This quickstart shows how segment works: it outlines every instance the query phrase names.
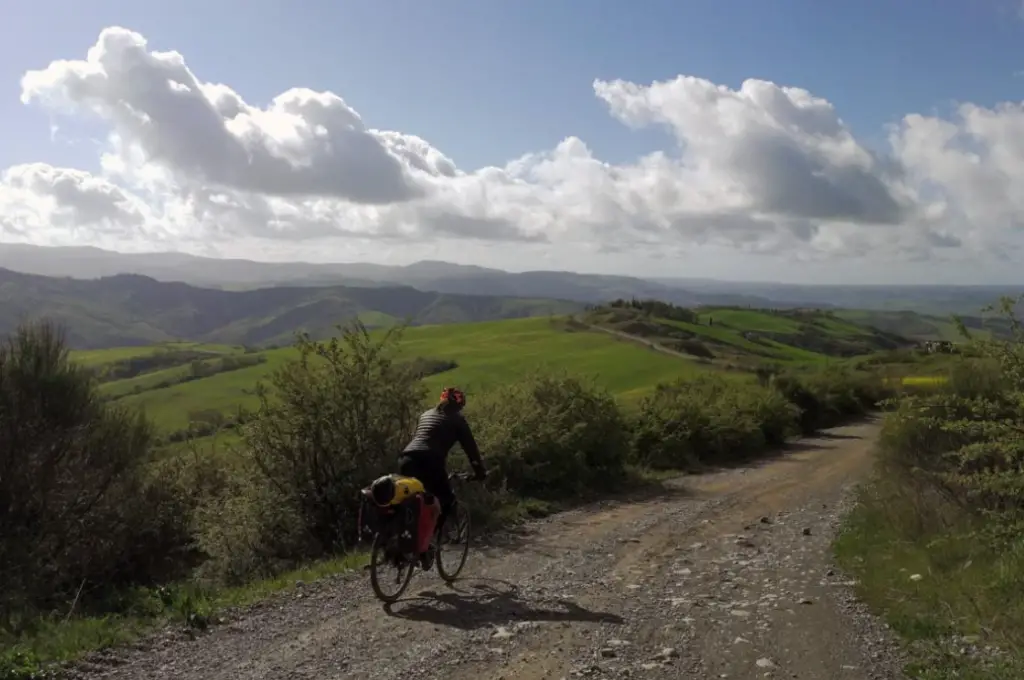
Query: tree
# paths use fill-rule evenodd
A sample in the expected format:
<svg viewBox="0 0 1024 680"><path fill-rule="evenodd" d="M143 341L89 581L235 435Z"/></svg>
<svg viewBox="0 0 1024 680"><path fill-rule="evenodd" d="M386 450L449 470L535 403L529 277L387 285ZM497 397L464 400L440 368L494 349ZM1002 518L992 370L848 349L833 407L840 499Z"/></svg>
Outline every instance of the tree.
<svg viewBox="0 0 1024 680"><path fill-rule="evenodd" d="M0 626L10 629L13 614L52 605L76 593L102 591L123 583L152 580L187 544L186 527L169 492L148 471L153 431L142 415L102 402L89 373L72 363L61 331L46 321L21 326L0 345L0 584Z"/></svg>

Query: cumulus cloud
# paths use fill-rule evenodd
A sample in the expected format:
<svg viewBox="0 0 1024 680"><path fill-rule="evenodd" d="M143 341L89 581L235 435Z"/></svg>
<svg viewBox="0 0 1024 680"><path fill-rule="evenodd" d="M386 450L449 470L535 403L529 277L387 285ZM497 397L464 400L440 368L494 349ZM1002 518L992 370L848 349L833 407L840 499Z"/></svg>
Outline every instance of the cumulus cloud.
<svg viewBox="0 0 1024 680"><path fill-rule="evenodd" d="M944 228L942 239L967 240L990 250L1004 252L1006 248L1016 248L1024 227L1024 103L1006 103L990 109L967 103L960 105L950 120L914 114L906 116L889 136L895 154L917 184L938 196L930 219Z"/></svg>
<svg viewBox="0 0 1024 680"><path fill-rule="evenodd" d="M422 137L373 128L338 94L294 87L260 108L227 85L203 81L177 52L153 50L140 34L117 27L105 29L83 59L60 60L23 75L22 101L60 115L96 117L107 128L100 175L39 164L10 167L0 178L1 229L23 235L50 229L171 242L230 242L241 237L297 241L343 238L407 243L449 238L496 242L575 244L601 252L660 252L704 244L750 253L787 253L801 259L867 256L874 252L915 261L946 253L1003 253L1018 247L1024 223L1024 109L1012 103L989 109L965 103L949 118L910 114L891 128L888 149L874 151L858 141L830 102L805 90L751 79L734 89L689 75L651 84L595 80L594 95L613 118L630 127L660 126L672 134L672 147L617 166L598 159L583 140L571 136L549 151L528 153L501 166L465 170Z"/></svg>
<svg viewBox="0 0 1024 680"><path fill-rule="evenodd" d="M0 173L0 234L12 235L50 244L64 239L77 243L93 243L98 235L114 235L129 239L142 238L151 242L162 240L159 225L149 223L147 206L136 197L110 181L79 170L55 167L40 163L13 166Z"/></svg>
<svg viewBox="0 0 1024 680"><path fill-rule="evenodd" d="M109 222L127 225L137 225L143 221L143 214L137 202L123 190L112 183L79 170L53 167L42 163L35 163L15 166L7 169L2 176L2 184L13 192L22 192L27 196L52 199L53 208L65 211L68 220L76 223L89 224Z"/></svg>
<svg viewBox="0 0 1024 680"><path fill-rule="evenodd" d="M645 86L623 81L595 81L594 89L616 118L634 127L655 123L669 126L684 152L682 164L691 181L698 182L713 208L729 205L736 211L786 218L889 224L902 222L911 207L896 178L853 138L830 103L798 88L781 87L765 81L746 80L737 91L698 78L680 76L674 80Z"/></svg>

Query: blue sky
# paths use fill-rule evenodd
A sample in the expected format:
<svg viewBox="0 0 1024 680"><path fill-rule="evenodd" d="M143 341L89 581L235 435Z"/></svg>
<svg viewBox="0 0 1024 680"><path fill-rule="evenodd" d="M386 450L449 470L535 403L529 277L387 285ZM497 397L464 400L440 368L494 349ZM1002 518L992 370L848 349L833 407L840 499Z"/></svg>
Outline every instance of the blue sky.
<svg viewBox="0 0 1024 680"><path fill-rule="evenodd" d="M81 59L105 26L120 25L146 36L151 50L177 50L201 80L226 83L253 105L264 106L276 95L296 85L339 93L373 127L420 135L467 171L488 165L501 165L527 152L549 150L569 135L581 137L599 159L617 165L659 149L678 154L666 129L633 130L614 119L594 93L593 79L622 79L644 85L685 73L736 89L749 77L802 87L830 101L861 144L886 153L886 126L910 112L946 116L956 101L988 106L1024 98L1024 26L1017 2L997 0L814 2L810 0L647 0L637 3L608 0L489 2L438 0L272 2L267 0L155 3L102 0L93 2L38 0L9 4L0 27L0 113L6 132L0 151L0 167L36 161L97 172L104 128L93 122L62 123L62 138L53 143L46 111L21 103L19 81L27 70L45 68L53 59Z"/></svg>
<svg viewBox="0 0 1024 680"><path fill-rule="evenodd" d="M18 83L25 70L43 67L55 58L79 58L105 26L121 25L144 34L154 49L179 51L205 80L227 83L253 103L264 104L276 94L298 85L338 92L374 126L414 133L432 142L464 167L500 164L523 153L550 148L567 135L580 136L605 160L618 163L664 144L657 132L632 132L610 118L590 87L595 78L648 82L686 73L734 87L749 77L802 87L831 101L860 138L876 146L884 140L884 126L907 113L945 109L955 100L988 105L1024 97L1024 24L1015 13L1016 3L982 0L820 2L809 0L646 0L637 4L620 0L488 2L462 0L326 1L219 0L149 3L126 0L88 2L35 0L10 6L0 27L0 115L11 134L0 149L0 165L39 160L92 162L92 155L52 146L46 119L20 103Z"/></svg>

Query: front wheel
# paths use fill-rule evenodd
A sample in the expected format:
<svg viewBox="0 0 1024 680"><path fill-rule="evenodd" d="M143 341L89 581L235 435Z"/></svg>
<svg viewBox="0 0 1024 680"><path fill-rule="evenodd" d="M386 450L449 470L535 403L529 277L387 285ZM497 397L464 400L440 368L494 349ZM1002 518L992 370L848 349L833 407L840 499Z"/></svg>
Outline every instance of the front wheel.
<svg viewBox="0 0 1024 680"><path fill-rule="evenodd" d="M398 536L392 531L385 531L376 534L372 547L370 565L371 586L377 598L386 603L393 603L402 595L410 583L415 565L414 561L409 561L400 553ZM385 590L388 585L392 587L393 591Z"/></svg>
<svg viewBox="0 0 1024 680"><path fill-rule="evenodd" d="M467 559L470 542L470 521L468 509L462 503L457 501L439 531L437 551L437 565L438 573L444 581L451 583L456 579L463 569ZM446 548L454 548L450 552L446 552Z"/></svg>

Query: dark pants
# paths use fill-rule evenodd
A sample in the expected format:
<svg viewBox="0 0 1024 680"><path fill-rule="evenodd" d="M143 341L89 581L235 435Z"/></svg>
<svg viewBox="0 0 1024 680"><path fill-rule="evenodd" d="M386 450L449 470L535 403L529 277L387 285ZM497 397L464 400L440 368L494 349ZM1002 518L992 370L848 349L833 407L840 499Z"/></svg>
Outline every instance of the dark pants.
<svg viewBox="0 0 1024 680"><path fill-rule="evenodd" d="M445 458L432 452L408 452L401 455L399 459L399 474L416 478L423 484L427 492L437 497L441 507L441 515L439 519L438 527L443 523L455 501L455 496L450 483L446 466Z"/></svg>

